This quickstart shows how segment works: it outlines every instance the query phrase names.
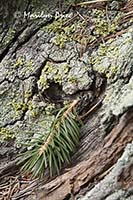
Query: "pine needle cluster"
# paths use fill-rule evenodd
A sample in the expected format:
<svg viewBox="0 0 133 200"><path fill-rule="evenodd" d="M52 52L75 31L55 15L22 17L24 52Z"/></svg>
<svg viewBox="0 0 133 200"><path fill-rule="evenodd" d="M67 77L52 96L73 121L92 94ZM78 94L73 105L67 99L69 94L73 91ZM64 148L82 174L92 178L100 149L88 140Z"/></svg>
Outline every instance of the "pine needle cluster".
<svg viewBox="0 0 133 200"><path fill-rule="evenodd" d="M79 143L79 139L80 129L82 123L76 112L74 108L78 101L76 99L72 104L66 107L63 107L58 113L53 121L49 131L48 134L43 134L43 137L36 138L33 142L29 143L30 146L32 146L32 149L25 152L21 161L23 164L22 170L26 172L31 173L33 177L43 177L45 173L46 169L48 169L51 177L55 174L59 174L61 169L65 162L66 163L70 163L70 158L71 154L75 151L76 147Z"/></svg>

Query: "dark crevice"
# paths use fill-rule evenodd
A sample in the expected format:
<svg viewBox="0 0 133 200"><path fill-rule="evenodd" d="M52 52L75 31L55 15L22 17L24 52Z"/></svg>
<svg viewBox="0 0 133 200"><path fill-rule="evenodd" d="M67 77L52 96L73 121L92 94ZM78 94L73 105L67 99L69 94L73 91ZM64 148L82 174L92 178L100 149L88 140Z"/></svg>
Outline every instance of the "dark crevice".
<svg viewBox="0 0 133 200"><path fill-rule="evenodd" d="M43 69L45 65L46 65L48 60L47 59L43 61L41 65L33 74L33 77L34 75L37 79L38 81L40 77Z"/></svg>
<svg viewBox="0 0 133 200"><path fill-rule="evenodd" d="M28 12L30 7L30 5L32 1L30 0L28 0L27 5L25 11Z"/></svg>
<svg viewBox="0 0 133 200"><path fill-rule="evenodd" d="M71 194L69 194L62 200L70 200L71 196Z"/></svg>
<svg viewBox="0 0 133 200"><path fill-rule="evenodd" d="M63 104L64 100L65 100L67 99L68 101L68 97L64 92L62 89L62 86L58 83L53 82L51 83L50 84L49 88L45 90L42 94L43 97L47 102L52 103L59 104Z"/></svg>
<svg viewBox="0 0 133 200"><path fill-rule="evenodd" d="M18 38L20 36L27 26L26 24L19 32L18 31L14 37L6 47L3 51L0 56L0 63L6 55L9 51L9 50L16 41Z"/></svg>
<svg viewBox="0 0 133 200"><path fill-rule="evenodd" d="M12 83L12 81L11 81L6 78L4 78L1 82L0 80L0 85L7 81L8 83Z"/></svg>
<svg viewBox="0 0 133 200"><path fill-rule="evenodd" d="M1 44L6 35L9 29L8 27L3 28L6 30L2 30L0 33L2 36L0 42Z"/></svg>
<svg viewBox="0 0 133 200"><path fill-rule="evenodd" d="M48 56L48 61L53 63L60 64L68 61L66 59L64 60L55 60L49 57Z"/></svg>
<svg viewBox="0 0 133 200"><path fill-rule="evenodd" d="M24 41L23 39L19 42L18 43L18 44L14 50L13 49L12 55L21 47L31 39L42 27L47 26L47 25L52 23L54 21L54 17L48 20L49 21L44 22L41 24L40 25L40 26L34 29L34 25L33 27L32 24L29 30L30 32L27 36L26 34Z"/></svg>

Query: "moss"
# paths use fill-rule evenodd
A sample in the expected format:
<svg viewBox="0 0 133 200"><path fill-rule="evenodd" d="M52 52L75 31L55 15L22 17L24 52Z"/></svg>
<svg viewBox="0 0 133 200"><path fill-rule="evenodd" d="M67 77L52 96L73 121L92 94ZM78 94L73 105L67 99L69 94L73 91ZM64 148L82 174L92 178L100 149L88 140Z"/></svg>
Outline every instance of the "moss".
<svg viewBox="0 0 133 200"><path fill-rule="evenodd" d="M54 39L53 43L61 48L64 48L65 47L65 43L66 43L68 39L66 35L62 32L61 33L57 33L55 37L55 41Z"/></svg>
<svg viewBox="0 0 133 200"><path fill-rule="evenodd" d="M51 24L46 27L42 28L42 30L49 32L54 32L55 33L59 32L62 28L63 25L65 21L64 19L60 19L56 20Z"/></svg>
<svg viewBox="0 0 133 200"><path fill-rule="evenodd" d="M54 23L48 27L48 29L56 34L55 36L55 40L54 38L53 43L60 47L60 48L64 48L65 47L65 43L73 40L74 38L73 34L75 30L75 26L74 25L63 27L63 25L66 20L62 19L62 20L60 19L56 21L54 22L56 23Z"/></svg>

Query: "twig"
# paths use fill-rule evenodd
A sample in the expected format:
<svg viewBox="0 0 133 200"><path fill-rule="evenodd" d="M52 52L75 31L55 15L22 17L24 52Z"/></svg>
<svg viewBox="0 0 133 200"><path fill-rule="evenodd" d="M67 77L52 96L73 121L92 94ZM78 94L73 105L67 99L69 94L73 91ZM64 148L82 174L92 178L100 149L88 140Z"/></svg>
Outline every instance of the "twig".
<svg viewBox="0 0 133 200"><path fill-rule="evenodd" d="M75 22L73 21L77 18L78 14L75 15L71 18L66 21L63 25L64 26L68 26L71 22Z"/></svg>
<svg viewBox="0 0 133 200"><path fill-rule="evenodd" d="M39 149L39 155L40 157L47 148L53 138L56 133L55 129L56 130L57 130L61 122L64 118L66 118L69 113L78 102L78 100L74 100L70 106L64 113L60 120L55 126L55 128L52 133L51 132L47 139L44 143Z"/></svg>
<svg viewBox="0 0 133 200"><path fill-rule="evenodd" d="M84 114L80 116L80 119L82 119L86 117L88 115L101 104L103 100L103 98L101 99L92 107Z"/></svg>
<svg viewBox="0 0 133 200"><path fill-rule="evenodd" d="M69 113L69 111L70 113L73 108L74 107L75 107L78 102L78 100L74 100L70 106L65 112L63 115L63 119L65 116L66 118Z"/></svg>
<svg viewBox="0 0 133 200"><path fill-rule="evenodd" d="M106 16L108 24L109 27L111 24L111 22L109 18L108 11L108 6L106 4Z"/></svg>
<svg viewBox="0 0 133 200"><path fill-rule="evenodd" d="M17 193L19 190L19 183L16 183L12 189L10 193L10 197L12 197L14 193ZM16 190L17 191L15 191L15 190Z"/></svg>
<svg viewBox="0 0 133 200"><path fill-rule="evenodd" d="M75 4L76 6L89 5L95 3L104 2L108 2L108 0L94 0L87 2L83 2Z"/></svg>
<svg viewBox="0 0 133 200"><path fill-rule="evenodd" d="M126 12L124 16L128 16L133 14L133 11L131 11L127 13Z"/></svg>
<svg viewBox="0 0 133 200"><path fill-rule="evenodd" d="M25 103L25 93L24 82L22 82L22 103Z"/></svg>
<svg viewBox="0 0 133 200"><path fill-rule="evenodd" d="M7 198L8 199L10 199L11 195L12 187L10 186L8 191Z"/></svg>
<svg viewBox="0 0 133 200"><path fill-rule="evenodd" d="M83 21L87 22L85 18L77 11L76 11L79 16Z"/></svg>
<svg viewBox="0 0 133 200"><path fill-rule="evenodd" d="M12 200L17 200L23 197L27 196L32 193L35 188L37 188L38 185L42 183L38 183L36 178L35 180L33 180L29 186L24 189L14 196L13 195Z"/></svg>

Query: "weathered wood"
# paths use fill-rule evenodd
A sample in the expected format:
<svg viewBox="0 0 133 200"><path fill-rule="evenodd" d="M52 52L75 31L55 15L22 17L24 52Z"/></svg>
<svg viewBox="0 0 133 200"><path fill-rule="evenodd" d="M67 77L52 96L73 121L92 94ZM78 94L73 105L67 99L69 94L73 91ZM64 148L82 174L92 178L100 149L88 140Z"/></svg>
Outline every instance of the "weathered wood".
<svg viewBox="0 0 133 200"><path fill-rule="evenodd" d="M74 167L69 170L69 171L53 180L43 186L38 191L39 198L40 200L45 198L47 200L63 200L67 195L72 193L74 194L78 192L79 192L80 188L86 184L94 184L95 180L98 181L105 176L105 172L113 165L122 154L126 145L126 144L131 142L133 138L133 113L129 112L128 112L122 116L119 123L104 140L105 143L103 147L92 153L89 159L85 161L83 161Z"/></svg>
<svg viewBox="0 0 133 200"><path fill-rule="evenodd" d="M17 158L15 160L8 162L8 164L0 168L0 182L4 177L9 175L9 176L14 174L14 176L16 171L17 173L20 167L19 160L21 159Z"/></svg>

